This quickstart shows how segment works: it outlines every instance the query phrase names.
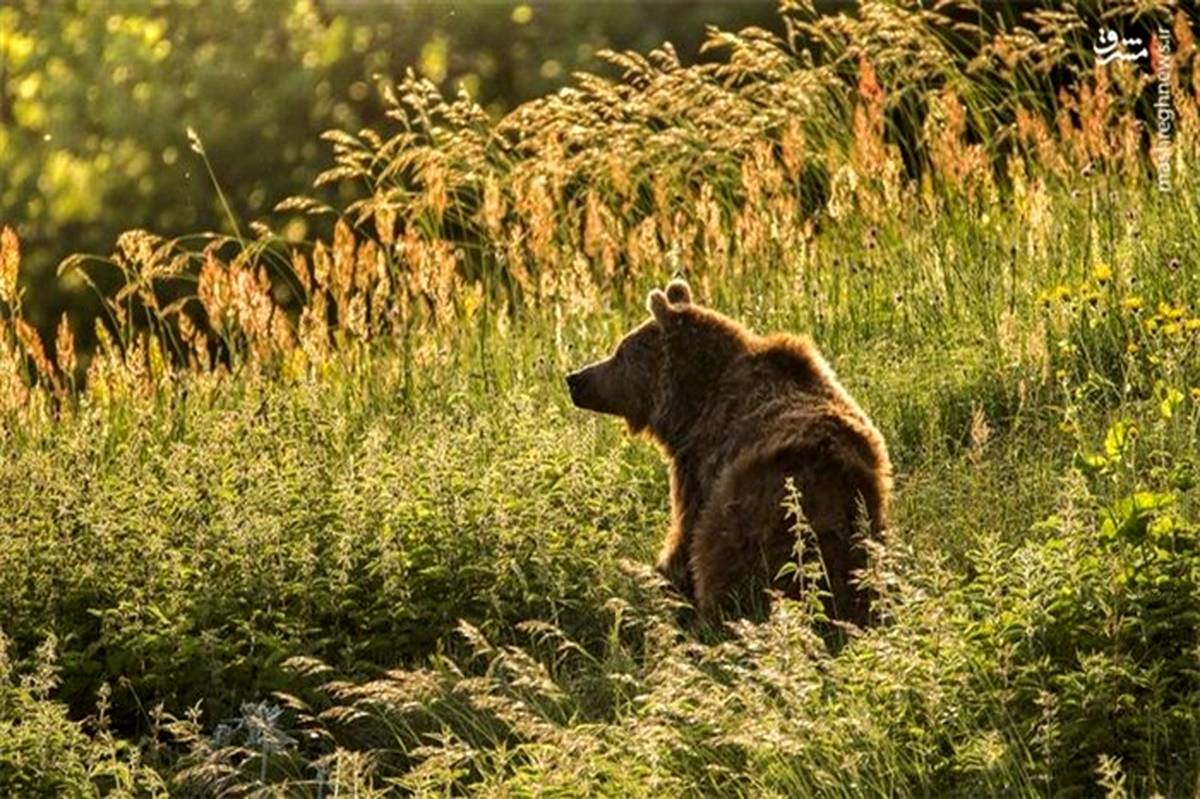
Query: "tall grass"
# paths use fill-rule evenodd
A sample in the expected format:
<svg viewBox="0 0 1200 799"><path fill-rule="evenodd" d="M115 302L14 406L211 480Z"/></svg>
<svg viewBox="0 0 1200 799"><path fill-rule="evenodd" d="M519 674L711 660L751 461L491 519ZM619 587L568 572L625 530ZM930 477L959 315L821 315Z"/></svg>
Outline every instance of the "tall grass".
<svg viewBox="0 0 1200 799"><path fill-rule="evenodd" d="M332 240L290 249L262 223L248 236L169 241L140 230L124 235L110 260L71 259L62 270L120 269L126 285L107 302L96 352L77 352L65 321L50 346L20 315L19 244L7 228L0 237L0 438L0 629L0 784L18 791L331 795L338 791L589 795L1194 794L1199 788L1200 573L1194 492L1200 395L1196 188L1197 64L1186 15L1106 3L1105 25L1158 14L1174 31L1174 190L1158 192L1143 131L1149 78L1130 63L1096 67L1088 49L1095 20L1075 10L1036 12L1019 27L985 26L975 5L860 3L856 16L819 17L799 2L783 6L789 35L711 33L723 62L683 67L671 51L611 56L621 77L576 76L573 86L493 122L466 97L445 99L411 75L392 90L392 130L330 133L336 164L321 180L353 183L360 199L336 211L292 198L284 210L336 214ZM810 331L886 434L898 472L896 545L876 565L888 622L833 654L811 632L809 606L785 604L765 623L697 633L645 568L666 523L666 488L656 452L608 423L574 413L558 385L563 371L602 352L642 316L641 295L677 272L690 277L701 299L761 330Z"/></svg>

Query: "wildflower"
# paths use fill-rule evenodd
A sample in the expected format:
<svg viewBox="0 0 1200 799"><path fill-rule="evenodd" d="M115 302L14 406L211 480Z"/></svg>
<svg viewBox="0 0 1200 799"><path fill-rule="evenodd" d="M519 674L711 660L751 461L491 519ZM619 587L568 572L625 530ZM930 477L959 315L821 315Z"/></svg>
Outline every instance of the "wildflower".
<svg viewBox="0 0 1200 799"><path fill-rule="evenodd" d="M1140 348L1135 342L1128 342L1127 345L1126 350L1128 354L1133 354L1138 352Z"/></svg>
<svg viewBox="0 0 1200 799"><path fill-rule="evenodd" d="M1111 267L1106 263L1099 263L1092 269L1092 277L1096 284L1101 287L1106 286L1112 280L1113 274Z"/></svg>
<svg viewBox="0 0 1200 799"><path fill-rule="evenodd" d="M1193 401L1200 402L1200 387L1192 387L1190 390L1190 394L1193 400Z"/></svg>
<svg viewBox="0 0 1200 799"><path fill-rule="evenodd" d="M1165 302L1161 302L1158 306L1158 314L1165 319L1171 321L1175 321L1181 319L1184 314L1184 309L1181 303L1174 304Z"/></svg>
<svg viewBox="0 0 1200 799"><path fill-rule="evenodd" d="M1121 304L1124 309L1136 313L1140 311L1144 306L1144 302L1143 298L1137 295L1133 295L1122 300Z"/></svg>
<svg viewBox="0 0 1200 799"><path fill-rule="evenodd" d="M1200 331L1200 318L1190 318L1184 322L1184 329L1189 332Z"/></svg>
<svg viewBox="0 0 1200 799"><path fill-rule="evenodd" d="M1159 316L1155 316L1144 320L1143 325L1148 332L1153 332L1157 330L1159 325Z"/></svg>
<svg viewBox="0 0 1200 799"><path fill-rule="evenodd" d="M1056 303L1069 304L1072 300L1070 287L1060 284L1042 293L1039 297L1039 303L1043 309L1047 309Z"/></svg>
<svg viewBox="0 0 1200 799"><path fill-rule="evenodd" d="M1180 265L1180 259L1177 257L1173 257L1168 261L1167 265L1170 270L1175 271L1179 269Z"/></svg>
<svg viewBox="0 0 1200 799"><path fill-rule="evenodd" d="M1174 338L1178 336L1182 329L1178 322L1172 322L1165 323L1162 327L1162 333L1169 338Z"/></svg>

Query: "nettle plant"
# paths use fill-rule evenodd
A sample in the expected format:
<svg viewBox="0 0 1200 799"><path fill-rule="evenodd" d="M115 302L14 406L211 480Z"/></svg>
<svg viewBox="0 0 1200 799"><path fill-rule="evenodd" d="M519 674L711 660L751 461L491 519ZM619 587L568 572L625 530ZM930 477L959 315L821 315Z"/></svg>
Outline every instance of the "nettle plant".
<svg viewBox="0 0 1200 799"><path fill-rule="evenodd" d="M1149 420L1115 419L1100 436L1082 443L1064 479L1056 512L1035 527L1040 540L1014 547L1000 540L971 554L968 583L944 600L951 613L965 611L968 635L975 650L969 691L981 705L973 713L981 729L994 724L1005 756L1039 792L1057 793L1088 784L1122 783L1135 793L1162 791L1187 770L1200 742L1200 675L1195 668L1200 650L1200 531L1187 507L1196 476L1192 458L1170 452L1170 432L1178 405Z"/></svg>

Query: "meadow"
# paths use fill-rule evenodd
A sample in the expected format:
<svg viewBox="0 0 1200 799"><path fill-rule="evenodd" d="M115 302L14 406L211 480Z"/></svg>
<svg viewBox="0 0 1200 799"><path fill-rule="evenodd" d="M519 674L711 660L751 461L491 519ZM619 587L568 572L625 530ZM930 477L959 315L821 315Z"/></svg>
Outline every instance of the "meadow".
<svg viewBox="0 0 1200 799"><path fill-rule="evenodd" d="M621 76L576 75L571 86L493 120L467 97L445 98L411 74L389 93L391 128L326 133L335 163L318 182L350 184L358 199L336 209L296 196L278 209L337 219L331 240L290 247L265 223L230 220L229 232L172 240L132 230L109 258L72 257L59 270L83 281L116 269L124 287L106 300L95 352L77 352L69 322L46 341L21 316L20 241L6 228L0 240L0 680L0 793L23 796L528 796L1193 796L1200 792L1200 281L1200 186L1193 171L1200 132L1200 66L1186 14L1152 7L1170 33L1171 179L1164 192L1151 148L1162 42L1147 62L1098 64L1089 47L1100 20L1072 10L1036 12L1017 25L982 27L970 2L917 7L862 1L855 16L820 17L803 3L785 3L786 40L755 30L710 35L721 62L682 67L670 50L610 55ZM781 602L765 622L696 628L650 568L667 523L667 477L660 453L613 421L572 409L561 379L644 319L646 292L683 274L700 300L760 331L808 332L885 435L897 470L892 538L871 567L884 620L834 648L813 632L819 601ZM1107 3L1103 23L1124 25L1135 4Z"/></svg>

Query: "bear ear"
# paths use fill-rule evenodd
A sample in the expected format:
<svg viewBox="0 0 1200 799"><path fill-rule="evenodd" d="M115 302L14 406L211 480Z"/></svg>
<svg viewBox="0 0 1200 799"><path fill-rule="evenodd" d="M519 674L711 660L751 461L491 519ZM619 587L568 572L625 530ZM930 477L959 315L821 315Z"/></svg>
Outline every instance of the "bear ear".
<svg viewBox="0 0 1200 799"><path fill-rule="evenodd" d="M670 318L671 311L669 301L667 295L661 290L655 289L650 292L647 299L647 307L657 322L661 325L666 325Z"/></svg>
<svg viewBox="0 0 1200 799"><path fill-rule="evenodd" d="M666 290L666 298L673 304L690 304L692 301L692 296L690 288L686 281L680 278L676 278L669 283Z"/></svg>

